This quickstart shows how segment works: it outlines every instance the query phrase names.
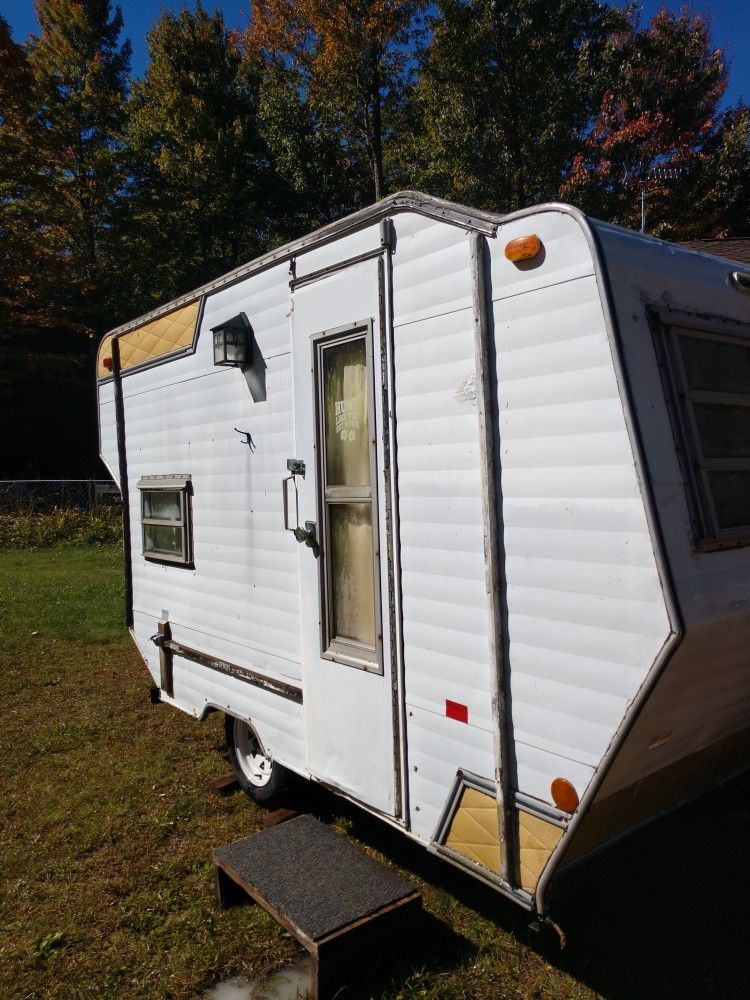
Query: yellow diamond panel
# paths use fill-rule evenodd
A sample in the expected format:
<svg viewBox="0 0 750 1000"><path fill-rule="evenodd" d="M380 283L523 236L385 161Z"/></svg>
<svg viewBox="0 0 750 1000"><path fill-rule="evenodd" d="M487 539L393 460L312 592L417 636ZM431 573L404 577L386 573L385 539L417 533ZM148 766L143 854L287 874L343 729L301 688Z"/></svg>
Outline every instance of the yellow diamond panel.
<svg viewBox="0 0 750 1000"><path fill-rule="evenodd" d="M519 829L520 877L522 888L529 892L533 892L543 869L552 852L561 838L564 831L559 827L535 816L518 811Z"/></svg>
<svg viewBox="0 0 750 1000"><path fill-rule="evenodd" d="M445 845L465 857L482 865L497 874L500 870L501 857L497 803L493 796L467 786L462 793L459 803L451 823Z"/></svg>
<svg viewBox="0 0 750 1000"><path fill-rule="evenodd" d="M196 301L169 313L121 336L119 340L121 370L125 370L192 345L200 302ZM111 338L105 338L99 350L98 373L100 378L110 375L112 370L104 365L104 359L111 356Z"/></svg>

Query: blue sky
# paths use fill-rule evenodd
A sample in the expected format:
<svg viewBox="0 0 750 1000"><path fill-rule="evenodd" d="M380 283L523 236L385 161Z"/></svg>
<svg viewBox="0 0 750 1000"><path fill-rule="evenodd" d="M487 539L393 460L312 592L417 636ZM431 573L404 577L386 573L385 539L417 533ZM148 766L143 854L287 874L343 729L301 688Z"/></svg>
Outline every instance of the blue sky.
<svg viewBox="0 0 750 1000"><path fill-rule="evenodd" d="M729 89L724 103L733 104L741 98L750 105L750 0L693 0L690 7L711 14L713 26L713 44L726 50L731 61ZM124 18L123 37L130 37L133 47L133 75L142 75L147 59L145 35L164 7L177 10L184 6L183 0L120 0ZM0 11L11 25L15 39L22 42L30 32L38 32L38 23L35 16L33 0L0 0ZM217 3L204 0L204 7L211 11L216 5L223 9L228 25L244 24L250 0L221 0ZM661 4L659 0L639 0L642 11L642 22L646 23ZM682 4L681 0L666 0L666 7L678 11Z"/></svg>

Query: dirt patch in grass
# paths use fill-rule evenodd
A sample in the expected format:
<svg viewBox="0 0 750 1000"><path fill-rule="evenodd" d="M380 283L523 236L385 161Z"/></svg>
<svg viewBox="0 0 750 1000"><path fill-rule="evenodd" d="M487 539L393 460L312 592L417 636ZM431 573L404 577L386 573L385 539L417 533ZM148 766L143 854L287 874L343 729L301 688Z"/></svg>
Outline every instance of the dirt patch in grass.
<svg viewBox="0 0 750 1000"><path fill-rule="evenodd" d="M169 708L148 703L150 679L122 623L122 565L118 549L53 547L29 551L0 549L0 696L4 711L0 735L0 997L14 998L194 999L216 981L238 974L256 978L284 964L295 950L288 936L258 908L248 906L220 912L215 904L210 850L261 828L262 812L241 795L219 798L206 787L209 779L226 772L221 719L215 715L202 725ZM743 899L750 872L741 833L750 834L746 780L632 839L623 851L599 862L567 887L559 911L572 942L566 953L547 956L527 944L527 917L517 908L384 825L321 791L306 786L297 802L350 834L374 856L388 859L423 888L427 915L424 934L399 964L362 982L345 995L353 1000L454 1000L640 998L743 997L743 948L748 928ZM710 841L714 827L723 833L724 841Z"/></svg>

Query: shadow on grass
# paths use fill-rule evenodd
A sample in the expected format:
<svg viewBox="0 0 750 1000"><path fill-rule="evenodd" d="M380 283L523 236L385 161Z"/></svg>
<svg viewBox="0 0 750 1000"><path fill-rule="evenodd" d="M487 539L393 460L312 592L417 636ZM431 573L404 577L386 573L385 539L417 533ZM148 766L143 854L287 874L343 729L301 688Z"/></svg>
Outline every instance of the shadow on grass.
<svg viewBox="0 0 750 1000"><path fill-rule="evenodd" d="M750 888L750 774L746 773L721 789L634 834L561 879L553 906L555 916L568 933L569 945L555 963L577 979L585 982L609 1000L664 998L743 998L750 996L748 968L750 925L747 895Z"/></svg>
<svg viewBox="0 0 750 1000"><path fill-rule="evenodd" d="M610 1000L645 1000L649 998L691 1000L746 1000L750 995L748 964L750 925L747 896L750 889L750 772L713 793L634 834L560 877L552 904L552 915L568 935L566 948L557 951L528 930L529 916L519 907L374 818L317 787L307 784L294 792L294 807L315 813L326 821L343 816L358 839L386 856L405 871L450 895L507 933L543 952L545 960ZM387 979L368 978L367 995L377 995L379 989L405 981L420 965L432 974L467 963L476 949L469 940L453 933L442 921L430 916L431 928L405 962L389 970Z"/></svg>
<svg viewBox="0 0 750 1000"><path fill-rule="evenodd" d="M356 982L341 989L341 1000L370 1000L374 997L392 995L392 991L401 989L410 980L421 975L423 971L428 971L432 978L466 964L476 955L477 949L469 940L454 931L444 922L427 911L423 911L416 922L412 933L398 952L374 957L358 973Z"/></svg>

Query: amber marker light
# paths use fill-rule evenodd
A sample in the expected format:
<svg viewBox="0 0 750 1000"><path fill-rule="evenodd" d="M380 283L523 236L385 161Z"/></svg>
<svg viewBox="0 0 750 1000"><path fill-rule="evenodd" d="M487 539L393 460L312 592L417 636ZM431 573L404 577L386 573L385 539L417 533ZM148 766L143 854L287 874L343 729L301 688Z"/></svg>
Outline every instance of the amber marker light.
<svg viewBox="0 0 750 1000"><path fill-rule="evenodd" d="M558 808L563 811L569 813L574 812L579 803L579 797L577 791L570 781L564 778L558 777L553 780L551 784L551 793L553 801Z"/></svg>
<svg viewBox="0 0 750 1000"><path fill-rule="evenodd" d="M508 242L505 247L505 257L513 263L517 263L534 259L540 252L542 248L542 243L538 236L532 234L515 239Z"/></svg>

